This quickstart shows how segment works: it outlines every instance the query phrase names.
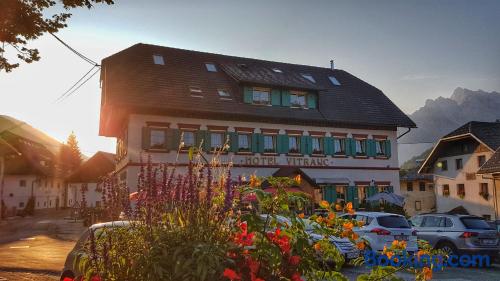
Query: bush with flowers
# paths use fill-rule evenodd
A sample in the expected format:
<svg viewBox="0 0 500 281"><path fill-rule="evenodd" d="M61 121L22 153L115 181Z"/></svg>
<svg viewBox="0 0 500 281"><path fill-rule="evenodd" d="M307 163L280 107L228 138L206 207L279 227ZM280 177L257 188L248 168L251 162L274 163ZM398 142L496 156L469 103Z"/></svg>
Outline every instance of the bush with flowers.
<svg viewBox="0 0 500 281"><path fill-rule="evenodd" d="M129 223L122 227L107 228L91 231L89 238L74 264L80 273L76 280L159 280L233 280L252 281L275 280L349 280L339 272L345 261L343 256L329 240L331 236L347 238L357 245L360 250L364 249L365 243L353 230L354 225L361 226L360 222L337 218L335 213L341 211L354 213L352 204L332 205L323 200L320 205L328 213L326 217L312 216L314 232L323 238L313 241L306 229L306 221L301 211L308 198L285 191L287 187L301 183L299 178L259 178L252 175L248 181L241 177L234 181L231 172L231 163L222 163L219 158L222 151L218 151L209 163L203 162L203 154L190 150L187 172L179 173L177 165L153 165L150 159L140 169L137 186L139 196L135 206L130 204L128 187L119 185L115 178L109 178L103 184L103 194L104 212L110 220L116 220L121 212ZM381 280L389 278L395 280L398 268L386 267L375 267L369 273L359 276L358 280ZM246 209L241 207L245 197L250 195L256 197L258 209ZM428 280L432 273L421 269L413 269L417 280ZM264 180L277 190L273 194L266 192L261 186ZM363 263L360 257L354 264L359 266ZM403 248L403 243L392 246ZM285 221L278 219L284 217Z"/></svg>

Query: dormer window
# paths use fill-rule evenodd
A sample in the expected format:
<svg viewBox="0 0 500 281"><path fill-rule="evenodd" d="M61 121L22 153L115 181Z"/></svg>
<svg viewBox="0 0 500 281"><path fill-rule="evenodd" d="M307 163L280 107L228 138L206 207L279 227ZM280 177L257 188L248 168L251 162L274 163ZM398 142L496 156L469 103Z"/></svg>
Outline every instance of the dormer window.
<svg viewBox="0 0 500 281"><path fill-rule="evenodd" d="M222 97L230 97L230 93L227 91L223 89L219 89L218 92L219 96Z"/></svg>
<svg viewBox="0 0 500 281"><path fill-rule="evenodd" d="M215 64L211 63L205 63L205 64L207 71L212 72L217 72L217 70Z"/></svg>
<svg viewBox="0 0 500 281"><path fill-rule="evenodd" d="M310 82L314 83L316 82L313 76L309 74L301 74L302 77L310 81Z"/></svg>
<svg viewBox="0 0 500 281"><path fill-rule="evenodd" d="M156 54L152 56L154 57L153 58L154 64L159 65L164 65L165 63L164 64L164 59L162 55L158 55Z"/></svg>
<svg viewBox="0 0 500 281"><path fill-rule="evenodd" d="M266 88L253 88L253 96L252 94L253 102L254 104L267 105L269 105L271 101L270 93L270 89Z"/></svg>
<svg viewBox="0 0 500 281"><path fill-rule="evenodd" d="M305 108L306 106L306 93L304 92L293 91L290 95L290 103L292 107L296 107Z"/></svg>
<svg viewBox="0 0 500 281"><path fill-rule="evenodd" d="M194 97L203 97L203 93L201 89L198 87L191 86L189 89L190 91L191 96Z"/></svg>
<svg viewBox="0 0 500 281"><path fill-rule="evenodd" d="M282 70L277 68L273 68L273 70L272 68L273 72L279 73L283 73L283 71Z"/></svg>

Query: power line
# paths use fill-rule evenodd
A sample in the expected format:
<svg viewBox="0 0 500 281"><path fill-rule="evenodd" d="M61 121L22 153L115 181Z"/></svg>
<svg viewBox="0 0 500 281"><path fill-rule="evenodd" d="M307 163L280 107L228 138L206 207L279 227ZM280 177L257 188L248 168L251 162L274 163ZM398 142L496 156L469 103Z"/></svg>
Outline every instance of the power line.
<svg viewBox="0 0 500 281"><path fill-rule="evenodd" d="M57 36L55 34L50 32L51 35L62 44L78 56L90 64L91 64L94 66L100 66L99 64L87 57L70 46Z"/></svg>
<svg viewBox="0 0 500 281"><path fill-rule="evenodd" d="M60 101L60 100L65 98L67 94L83 80L96 66L94 66L86 73L77 81L67 90L54 101L56 102Z"/></svg>
<svg viewBox="0 0 500 281"><path fill-rule="evenodd" d="M61 101L67 98L77 91L77 90L93 77L96 74L100 71L100 67L98 67L94 73L93 73L89 76L75 88L72 91L71 88L73 88L76 84L72 86L69 90L71 90L70 92L66 94L63 94L64 97L61 99L57 99ZM79 81L81 81L90 71L82 77ZM94 67L91 69L92 70Z"/></svg>

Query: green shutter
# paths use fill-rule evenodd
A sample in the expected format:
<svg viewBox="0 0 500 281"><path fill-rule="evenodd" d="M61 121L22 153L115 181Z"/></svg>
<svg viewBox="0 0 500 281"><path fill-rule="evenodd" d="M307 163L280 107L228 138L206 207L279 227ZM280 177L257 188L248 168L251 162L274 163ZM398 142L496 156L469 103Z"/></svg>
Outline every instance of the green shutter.
<svg viewBox="0 0 500 281"><path fill-rule="evenodd" d="M334 153L334 149L333 138L331 137L325 137L324 140L324 151L325 155L333 155Z"/></svg>
<svg viewBox="0 0 500 281"><path fill-rule="evenodd" d="M251 87L244 87L244 103L253 103L253 88Z"/></svg>
<svg viewBox="0 0 500 281"><path fill-rule="evenodd" d="M354 200L354 191L352 186L348 186L346 192L346 202L348 202L355 203L353 202Z"/></svg>
<svg viewBox="0 0 500 281"><path fill-rule="evenodd" d="M312 137L310 136L305 136L306 142L306 154L308 155L312 155Z"/></svg>
<svg viewBox="0 0 500 281"><path fill-rule="evenodd" d="M327 185L323 187L323 200L328 201L326 202L332 203L336 202L336 190L335 186Z"/></svg>
<svg viewBox="0 0 500 281"><path fill-rule="evenodd" d="M367 156L370 157L375 157L376 155L376 143L374 139L367 139Z"/></svg>
<svg viewBox="0 0 500 281"><path fill-rule="evenodd" d="M391 156L391 144L390 140L386 140L385 143L386 153L386 155L389 159Z"/></svg>
<svg viewBox="0 0 500 281"><path fill-rule="evenodd" d="M230 144L229 151L232 152L238 152L238 134L235 132L229 132L227 133L229 136L229 146Z"/></svg>
<svg viewBox="0 0 500 281"><path fill-rule="evenodd" d="M308 152L307 147L307 136L301 136L300 141L300 153L301 153L305 155L309 154L306 152Z"/></svg>
<svg viewBox="0 0 500 281"><path fill-rule="evenodd" d="M206 133L206 131L204 130L198 130L200 131L196 131L195 135L196 139L196 143L197 149L200 146L201 142L205 143ZM201 148L204 150L204 147Z"/></svg>
<svg viewBox="0 0 500 281"><path fill-rule="evenodd" d="M169 150L177 151L179 147L180 141L180 133L178 129L176 129L168 128L170 129L166 129L166 139L167 145L166 149Z"/></svg>
<svg viewBox="0 0 500 281"><path fill-rule="evenodd" d="M353 206L356 210L359 206L359 201L358 188L359 187L355 186L350 187L352 188L353 198Z"/></svg>
<svg viewBox="0 0 500 281"><path fill-rule="evenodd" d="M345 143L346 155L349 156L356 156L356 147L355 140L352 138L346 138Z"/></svg>
<svg viewBox="0 0 500 281"><path fill-rule="evenodd" d="M281 102L282 106L290 106L290 92L287 90L283 90L281 93L281 100L282 98Z"/></svg>
<svg viewBox="0 0 500 281"><path fill-rule="evenodd" d="M356 156L356 140L352 138L350 139L351 141L350 140L351 150L351 154L352 156Z"/></svg>
<svg viewBox="0 0 500 281"><path fill-rule="evenodd" d="M288 153L289 149L289 142L288 135L281 134L277 136L277 152L281 154L285 154Z"/></svg>
<svg viewBox="0 0 500 281"><path fill-rule="evenodd" d="M271 94L271 104L274 106L279 106L281 103L281 95L280 90L276 89L272 89Z"/></svg>
<svg viewBox="0 0 500 281"><path fill-rule="evenodd" d="M205 152L210 152L211 150L211 136L209 131L205 131L205 134L203 148Z"/></svg>
<svg viewBox="0 0 500 281"><path fill-rule="evenodd" d="M261 134L257 134L255 133L253 134L252 135L252 141L251 150L253 153L257 153L258 151L258 143L259 135Z"/></svg>
<svg viewBox="0 0 500 281"><path fill-rule="evenodd" d="M149 127L143 127L142 130L142 149L145 150L149 149L150 147L150 132Z"/></svg>
<svg viewBox="0 0 500 281"><path fill-rule="evenodd" d="M317 96L315 94L311 93L307 95L307 98L308 108L315 109L317 106Z"/></svg>
<svg viewBox="0 0 500 281"><path fill-rule="evenodd" d="M260 134L258 134L258 151L259 153L263 153L264 151L264 135Z"/></svg>

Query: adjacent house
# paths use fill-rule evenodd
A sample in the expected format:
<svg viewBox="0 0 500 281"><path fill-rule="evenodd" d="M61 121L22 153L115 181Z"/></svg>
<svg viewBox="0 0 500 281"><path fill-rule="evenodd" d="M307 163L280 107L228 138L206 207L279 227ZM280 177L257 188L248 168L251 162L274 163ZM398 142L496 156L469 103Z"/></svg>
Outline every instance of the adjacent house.
<svg viewBox="0 0 500 281"><path fill-rule="evenodd" d="M102 199L103 192L102 178L114 171L115 167L115 154L99 151L88 159L73 173L67 178L67 186L68 186L66 206L70 207L81 206L82 204L83 196L85 196L85 203L87 207L100 207Z"/></svg>
<svg viewBox="0 0 500 281"><path fill-rule="evenodd" d="M434 188L433 176L429 174L419 174L416 169L412 169L412 170L401 172L400 177L401 195L405 196L405 203L404 208L407 214L410 216L423 213L427 213L436 211L436 198Z"/></svg>
<svg viewBox="0 0 500 281"><path fill-rule="evenodd" d="M500 146L496 151L490 158L490 159L483 164L477 173L485 179L491 179L493 182L493 188L492 186L493 192L494 208L499 214L500 204L500 193L499 195L500 187ZM500 218L497 214L496 220L500 220Z"/></svg>
<svg viewBox="0 0 500 281"><path fill-rule="evenodd" d="M434 182L436 197L437 212L447 212L461 206L471 214L481 216L487 219L497 218L500 214L498 208L498 184L496 185L491 176L486 176L489 166L483 166L489 160L494 159L493 155L500 146L500 122L478 122L474 121L466 124L441 138L420 168L419 173L430 173L434 175Z"/></svg>
<svg viewBox="0 0 500 281"><path fill-rule="evenodd" d="M233 176L254 174L261 176L279 175L292 177L299 173L307 177L307 186L301 187L317 200L353 202L356 207L367 197L382 190L400 193L399 171L397 155L397 127L412 128L416 126L382 91L346 71L334 68L333 61L328 68L230 56L143 44L136 44L102 60L101 77L102 84L100 126L100 135L117 138L117 165L115 171L132 192L136 187L141 158L150 154L154 163L177 163L181 172L187 166L189 147L201 145L207 157L216 150L227 144L228 152L222 155L222 160L233 162Z"/></svg>
<svg viewBox="0 0 500 281"><path fill-rule="evenodd" d="M0 182L0 193L1 201L4 207L4 215L10 216L18 214L25 209L32 197L33 209L46 209L63 207L64 189L64 177L56 162L55 156L43 145L8 131L3 131L0 140L0 153L4 160L4 171L3 182Z"/></svg>

